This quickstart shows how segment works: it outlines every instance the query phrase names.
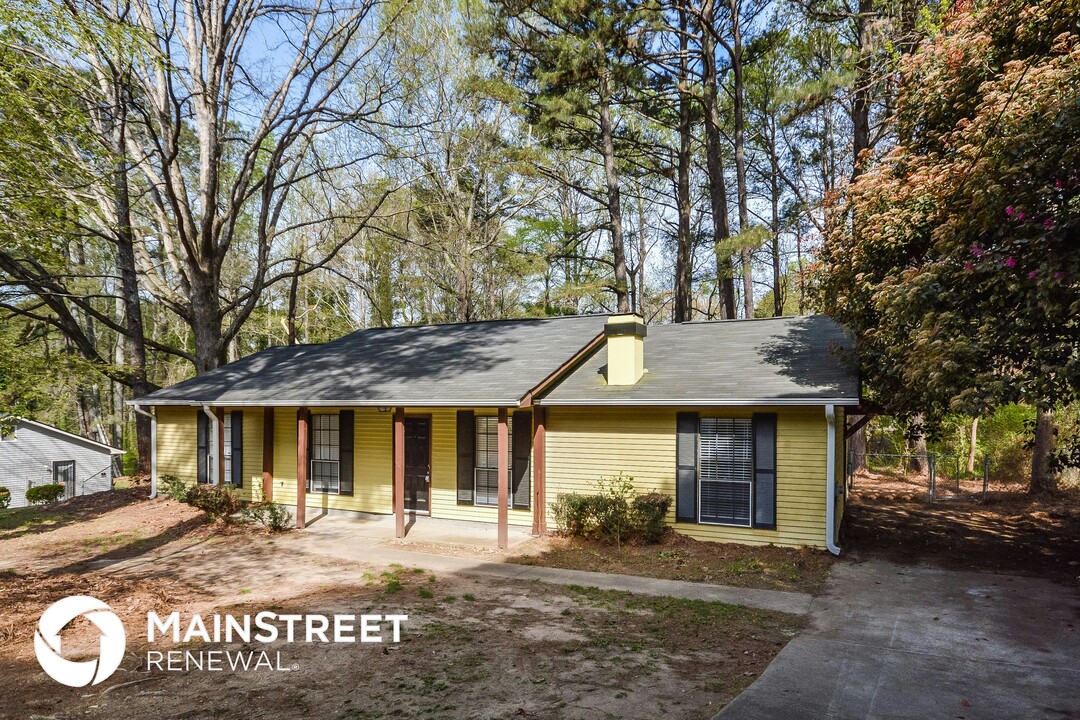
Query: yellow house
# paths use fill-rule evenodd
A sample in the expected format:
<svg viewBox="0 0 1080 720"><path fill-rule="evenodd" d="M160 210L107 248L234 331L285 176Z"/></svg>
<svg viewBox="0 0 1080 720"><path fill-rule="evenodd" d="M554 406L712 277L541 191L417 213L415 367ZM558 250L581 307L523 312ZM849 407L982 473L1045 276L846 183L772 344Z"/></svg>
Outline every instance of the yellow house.
<svg viewBox="0 0 1080 720"><path fill-rule="evenodd" d="M406 515L492 522L503 546L509 525L528 526L538 535L553 526L547 510L561 492L592 492L598 478L625 473L641 492L659 491L675 498L669 519L676 531L705 540L835 548L842 509L845 411L859 405L858 378L851 362L851 341L841 328L824 316L688 323L647 327L637 315L596 315L361 330L324 345L274 347L133 401L140 410L154 415L154 480L165 474L200 483L232 483L249 501L269 500L294 507L297 526L303 528L308 509L395 515L398 537L404 536Z"/></svg>

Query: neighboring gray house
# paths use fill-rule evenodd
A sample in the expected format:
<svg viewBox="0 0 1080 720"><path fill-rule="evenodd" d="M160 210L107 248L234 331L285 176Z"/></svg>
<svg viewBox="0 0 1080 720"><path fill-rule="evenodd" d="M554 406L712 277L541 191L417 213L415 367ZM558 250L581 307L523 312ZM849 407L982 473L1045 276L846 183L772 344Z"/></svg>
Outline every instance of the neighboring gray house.
<svg viewBox="0 0 1080 720"><path fill-rule="evenodd" d="M30 487L53 483L64 483L67 497L94 493L112 489L113 476L113 456L123 454L121 450L66 432L45 424L19 418L14 420L14 433L9 428L0 438L0 486L6 487L11 493L10 508L27 506L25 492Z"/></svg>

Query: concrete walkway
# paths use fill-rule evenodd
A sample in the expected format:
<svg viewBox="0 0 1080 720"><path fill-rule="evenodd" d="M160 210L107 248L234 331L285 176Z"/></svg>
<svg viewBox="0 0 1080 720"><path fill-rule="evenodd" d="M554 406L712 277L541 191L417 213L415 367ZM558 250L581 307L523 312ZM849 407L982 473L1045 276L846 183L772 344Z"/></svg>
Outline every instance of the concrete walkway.
<svg viewBox="0 0 1080 720"><path fill-rule="evenodd" d="M557 585L576 585L648 595L730 603L768 610L804 615L810 608L812 596L801 593L741 588L710 584L524 565L504 562L505 555L494 551L482 557L417 551L387 543L393 537L392 526L389 534L364 521L342 516L328 515L302 532L294 534L288 539L288 546L306 553L378 566L396 564L436 572L503 580L537 581ZM472 546L473 523L421 520L406 538L424 542L442 542L449 545ZM532 538L521 530L511 536L511 548L520 547ZM487 539L493 535L492 525L476 523L484 533L481 549L495 541Z"/></svg>
<svg viewBox="0 0 1080 720"><path fill-rule="evenodd" d="M837 563L823 595L813 601L810 627L790 642L757 681L716 716L718 720L761 720L799 718L855 719L943 718L1020 720L1080 718L1080 591L1039 579L895 565L878 560L861 563Z"/></svg>

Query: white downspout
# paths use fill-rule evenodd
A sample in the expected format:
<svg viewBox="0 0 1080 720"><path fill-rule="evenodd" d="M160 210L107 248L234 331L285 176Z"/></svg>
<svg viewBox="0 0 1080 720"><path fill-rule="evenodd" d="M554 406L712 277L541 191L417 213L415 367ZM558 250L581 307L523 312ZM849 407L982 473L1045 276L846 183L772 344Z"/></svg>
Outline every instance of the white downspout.
<svg viewBox="0 0 1080 720"><path fill-rule="evenodd" d="M827 423L827 455L826 480L827 494L826 517L826 547L833 555L839 555L841 550L835 541L835 521L836 487L835 479L836 465L835 459L836 441L836 423L835 406L831 404L825 406L825 412Z"/></svg>
<svg viewBox="0 0 1080 720"><path fill-rule="evenodd" d="M142 415L150 418L151 424L151 488L149 498L153 499L157 497L158 479L157 452L157 427L156 412L152 413L145 410L139 405L136 404L132 405L135 412Z"/></svg>
<svg viewBox="0 0 1080 720"><path fill-rule="evenodd" d="M217 447L219 435L218 417L210 408L207 404L202 404L202 410L211 421L211 429L209 441L209 454L212 461L208 470L208 478L209 484L214 485L222 484L219 476L220 461L218 455L221 449Z"/></svg>

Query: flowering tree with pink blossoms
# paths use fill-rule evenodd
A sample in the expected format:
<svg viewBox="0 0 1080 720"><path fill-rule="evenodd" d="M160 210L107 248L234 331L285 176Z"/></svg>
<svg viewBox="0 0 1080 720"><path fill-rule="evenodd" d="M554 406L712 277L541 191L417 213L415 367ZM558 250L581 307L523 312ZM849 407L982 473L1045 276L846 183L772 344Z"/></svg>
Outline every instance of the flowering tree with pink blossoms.
<svg viewBox="0 0 1080 720"><path fill-rule="evenodd" d="M865 384L877 400L902 417L923 416L929 424L951 412L979 414L1002 402L1027 402L1038 406L1031 487L1034 492L1054 489L1052 408L1077 400L1080 389L1080 0L996 1L957 4L939 32L904 62L895 117L896 144L854 183L845 199L851 222L826 239L818 268L818 298L824 309L856 332Z"/></svg>

